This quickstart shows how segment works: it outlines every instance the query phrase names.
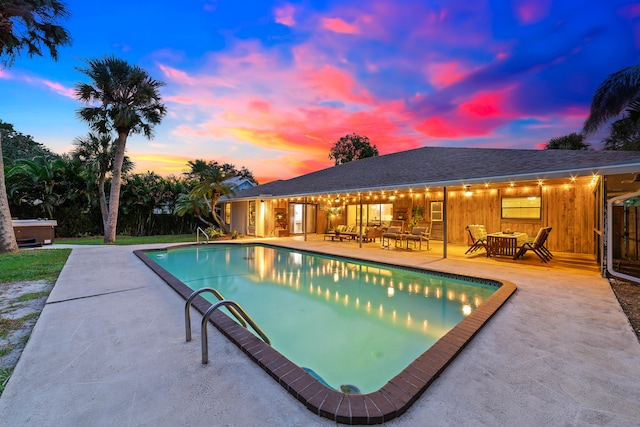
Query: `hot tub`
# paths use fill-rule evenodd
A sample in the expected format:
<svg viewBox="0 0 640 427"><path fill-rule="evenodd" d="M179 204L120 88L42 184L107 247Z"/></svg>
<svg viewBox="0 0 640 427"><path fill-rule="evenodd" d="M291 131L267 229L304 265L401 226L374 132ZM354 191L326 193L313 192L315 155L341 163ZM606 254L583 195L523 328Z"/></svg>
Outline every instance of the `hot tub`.
<svg viewBox="0 0 640 427"><path fill-rule="evenodd" d="M17 242L30 240L34 243L38 243L44 245L48 245L54 243L54 229L57 225L57 220L41 219L27 219L23 220L12 220L12 224Z"/></svg>

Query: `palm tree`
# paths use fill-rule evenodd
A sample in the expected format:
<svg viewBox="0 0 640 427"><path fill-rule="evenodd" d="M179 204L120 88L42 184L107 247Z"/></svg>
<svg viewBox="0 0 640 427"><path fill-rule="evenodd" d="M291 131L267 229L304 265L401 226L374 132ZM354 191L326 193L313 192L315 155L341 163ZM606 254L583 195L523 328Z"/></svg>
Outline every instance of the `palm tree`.
<svg viewBox="0 0 640 427"><path fill-rule="evenodd" d="M616 117L628 106L635 101L640 100L640 65L635 65L623 69L610 75L605 81L600 84L595 93L591 103L590 114L585 123L583 129L583 133L590 134L597 130L610 119Z"/></svg>
<svg viewBox="0 0 640 427"><path fill-rule="evenodd" d="M194 201L198 199L202 200L215 221L221 229L228 231L223 220L217 213L215 208L218 201L223 195L229 195L234 193L229 185L224 183L225 180L238 175L238 172L233 164L220 164L214 161L206 162L204 160L188 161L191 170L184 174L195 184L190 193L190 198ZM198 215L198 218L204 221L202 217Z"/></svg>
<svg viewBox="0 0 640 427"><path fill-rule="evenodd" d="M101 134L106 134L113 130L117 132L118 137L112 172L112 180L108 208L108 217L105 229L104 243L115 243L120 191L122 179L122 169L127 139L130 134L143 133L147 138L152 139L154 126L159 124L166 113L166 108L162 102L159 88L165 84L152 78L142 69L114 56L108 56L102 59L87 60L87 68L78 68L79 71L86 75L92 80L92 84L80 83L76 84L76 97L87 106L79 110L78 114L81 119L88 122L91 128Z"/></svg>
<svg viewBox="0 0 640 427"><path fill-rule="evenodd" d="M25 203L30 206L37 208L39 216L53 218L55 208L65 202L66 194L60 194L59 189L57 185L64 179L63 176L67 163L64 159L48 160L40 158L31 160L25 159L21 160L13 167L8 170L7 177L13 183L8 187L11 194L18 193L19 197L19 203Z"/></svg>
<svg viewBox="0 0 640 427"><path fill-rule="evenodd" d="M202 197L194 197L188 193L182 193L178 195L173 213L181 217L188 214L196 217L209 227L213 227L215 225L203 217L203 214L207 214L209 210L209 206Z"/></svg>
<svg viewBox="0 0 640 427"><path fill-rule="evenodd" d="M108 212L105 189L105 185L107 174L112 169L116 151L117 145L110 135L106 134L97 134L90 132L83 138L76 138L74 141L75 149L72 153L72 156L81 160L92 176L93 184L97 185L98 189L100 210L102 215L104 229L106 230L107 226ZM133 164L126 155L123 161L122 171L123 175L129 172L133 169Z"/></svg>
<svg viewBox="0 0 640 427"><path fill-rule="evenodd" d="M63 45L69 45L71 40L69 35L63 27L56 25L56 21L66 18L69 14L64 3L57 0L3 0L0 5L0 57L5 65L11 65L21 50L26 49L29 56L42 55L43 44L48 50L51 57L56 61L58 56L57 47Z"/></svg>
<svg viewBox="0 0 640 427"><path fill-rule="evenodd" d="M0 132L0 253L10 253L19 251L17 244L13 227L11 217L5 183L4 172L4 164L2 160L2 132Z"/></svg>
<svg viewBox="0 0 640 427"><path fill-rule="evenodd" d="M25 48L30 56L42 54L41 48L42 44L47 47L52 58L57 60L57 46L70 44L70 36L64 28L56 24L58 20L67 16L68 12L64 4L57 0L3 0L0 9L0 63L7 66L11 65L21 50ZM1 135L0 136L0 253L17 252L18 248L13 229L4 179L4 167L2 158Z"/></svg>

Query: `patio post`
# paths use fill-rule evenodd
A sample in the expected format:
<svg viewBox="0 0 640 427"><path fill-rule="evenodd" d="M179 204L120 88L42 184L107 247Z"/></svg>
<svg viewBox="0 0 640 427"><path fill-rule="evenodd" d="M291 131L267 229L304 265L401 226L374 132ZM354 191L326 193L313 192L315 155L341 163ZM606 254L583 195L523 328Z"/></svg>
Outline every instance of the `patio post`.
<svg viewBox="0 0 640 427"><path fill-rule="evenodd" d="M303 227L304 241L307 241L307 196L304 197L303 213L302 218L303 216Z"/></svg>
<svg viewBox="0 0 640 427"><path fill-rule="evenodd" d="M362 225L363 213L362 196L360 192L359 195L359 200L360 212L359 225L360 223L359 230L359 237L360 235L359 243L359 247L362 248L363 234L363 227Z"/></svg>
<svg viewBox="0 0 640 427"><path fill-rule="evenodd" d="M443 202L443 258L447 259L447 208L448 202L447 187L445 186L443 191L444 195Z"/></svg>

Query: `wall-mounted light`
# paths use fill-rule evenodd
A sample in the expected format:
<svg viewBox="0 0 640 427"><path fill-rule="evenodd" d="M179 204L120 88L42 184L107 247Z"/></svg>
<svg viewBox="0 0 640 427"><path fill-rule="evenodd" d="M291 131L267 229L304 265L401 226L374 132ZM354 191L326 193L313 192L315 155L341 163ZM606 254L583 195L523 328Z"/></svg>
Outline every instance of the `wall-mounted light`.
<svg viewBox="0 0 640 427"><path fill-rule="evenodd" d="M465 185L464 188L464 195L467 197L469 197L473 195L473 193L470 189L470 185Z"/></svg>

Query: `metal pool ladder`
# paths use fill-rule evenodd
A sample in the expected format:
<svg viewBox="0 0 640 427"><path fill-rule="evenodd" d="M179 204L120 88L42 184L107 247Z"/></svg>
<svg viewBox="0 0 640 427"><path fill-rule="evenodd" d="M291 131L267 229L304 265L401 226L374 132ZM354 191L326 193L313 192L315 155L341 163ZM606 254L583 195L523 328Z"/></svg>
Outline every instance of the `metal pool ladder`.
<svg viewBox="0 0 640 427"><path fill-rule="evenodd" d="M210 237L202 228L198 226L197 229L197 239L196 243L199 244L200 242L200 234L203 234L206 238L206 242L208 245Z"/></svg>
<svg viewBox="0 0 640 427"><path fill-rule="evenodd" d="M246 328L248 323L264 342L270 345L270 339L238 303L231 300L225 300L220 292L213 288L202 288L192 293L187 300L185 307L185 323L186 341L191 341L190 307L194 298L201 293L208 292L214 294L219 301L211 305L203 316L201 323L202 362L202 364L208 364L208 340L207 327L210 317L215 310L225 305L238 321Z"/></svg>

